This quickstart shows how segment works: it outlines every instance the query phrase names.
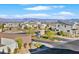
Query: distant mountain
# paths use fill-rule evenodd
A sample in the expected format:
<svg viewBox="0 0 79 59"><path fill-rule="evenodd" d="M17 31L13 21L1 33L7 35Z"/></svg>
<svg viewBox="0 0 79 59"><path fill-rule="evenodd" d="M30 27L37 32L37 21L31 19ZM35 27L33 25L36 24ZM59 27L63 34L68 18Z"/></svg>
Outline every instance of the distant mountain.
<svg viewBox="0 0 79 59"><path fill-rule="evenodd" d="M79 22L79 19L46 19L34 18L15 18L17 19L13 18L9 19L11 18L0 18L0 23L3 22L23 22L27 21L27 22L31 21L35 21L48 22L55 22L59 20L64 21L68 21L77 22L75 21Z"/></svg>
<svg viewBox="0 0 79 59"><path fill-rule="evenodd" d="M70 19L70 21L77 22L79 22L79 19Z"/></svg>
<svg viewBox="0 0 79 59"><path fill-rule="evenodd" d="M23 21L36 21L47 22L56 22L57 20L61 20L59 19L46 19L34 18L24 18Z"/></svg>
<svg viewBox="0 0 79 59"><path fill-rule="evenodd" d="M14 19L16 18L11 19L7 18L0 18L0 22L22 22L29 21L27 22L31 21L35 21L48 22L52 22L50 21L54 22L58 20L56 19L45 19L33 18L18 18Z"/></svg>
<svg viewBox="0 0 79 59"><path fill-rule="evenodd" d="M79 19L68 19L62 20L63 19L57 21L69 22L79 22Z"/></svg>

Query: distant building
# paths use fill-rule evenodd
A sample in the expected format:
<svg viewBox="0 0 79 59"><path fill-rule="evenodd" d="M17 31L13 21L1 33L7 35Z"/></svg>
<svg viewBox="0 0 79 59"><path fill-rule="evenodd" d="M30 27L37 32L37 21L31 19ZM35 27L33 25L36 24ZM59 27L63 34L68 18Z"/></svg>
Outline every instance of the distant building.
<svg viewBox="0 0 79 59"><path fill-rule="evenodd" d="M19 24L17 23L5 23L4 27L18 27Z"/></svg>
<svg viewBox="0 0 79 59"><path fill-rule="evenodd" d="M63 21L58 21L55 25L54 27L53 25L53 29L57 32L61 31L69 33L75 35L79 34L79 23L75 22L71 22Z"/></svg>
<svg viewBox="0 0 79 59"><path fill-rule="evenodd" d="M41 35L40 36L40 31L36 31L35 33L36 37L40 37Z"/></svg>
<svg viewBox="0 0 79 59"><path fill-rule="evenodd" d="M46 24L41 24L40 27L42 29L46 29L44 28L48 25Z"/></svg>
<svg viewBox="0 0 79 59"><path fill-rule="evenodd" d="M45 30L40 30L40 34L41 36L45 34Z"/></svg>
<svg viewBox="0 0 79 59"><path fill-rule="evenodd" d="M0 32L2 32L2 29L0 29Z"/></svg>

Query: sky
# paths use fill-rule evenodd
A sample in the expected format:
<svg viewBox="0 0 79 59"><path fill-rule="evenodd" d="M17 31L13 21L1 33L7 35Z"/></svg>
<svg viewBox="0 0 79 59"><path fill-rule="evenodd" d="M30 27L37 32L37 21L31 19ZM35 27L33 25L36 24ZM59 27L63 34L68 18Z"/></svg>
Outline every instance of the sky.
<svg viewBox="0 0 79 59"><path fill-rule="evenodd" d="M79 19L79 4L0 4L0 18L38 18L51 19Z"/></svg>

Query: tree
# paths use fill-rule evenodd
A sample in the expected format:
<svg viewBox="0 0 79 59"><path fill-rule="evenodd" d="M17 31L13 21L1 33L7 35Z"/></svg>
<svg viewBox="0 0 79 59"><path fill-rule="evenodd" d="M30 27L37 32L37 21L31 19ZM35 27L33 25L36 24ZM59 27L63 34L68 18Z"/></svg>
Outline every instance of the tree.
<svg viewBox="0 0 79 59"><path fill-rule="evenodd" d="M69 33L68 33L62 31L58 32L57 31L57 35L65 36L69 36Z"/></svg>
<svg viewBox="0 0 79 59"><path fill-rule="evenodd" d="M6 24L1 24L0 26L0 30L1 28L3 33L4 30L4 25Z"/></svg>
<svg viewBox="0 0 79 59"><path fill-rule="evenodd" d="M22 38L18 38L16 41L18 45L18 47L20 50L23 44Z"/></svg>
<svg viewBox="0 0 79 59"><path fill-rule="evenodd" d="M36 30L32 27L30 27L27 29L27 33L28 35L32 35L36 32L33 31Z"/></svg>
<svg viewBox="0 0 79 59"><path fill-rule="evenodd" d="M53 36L54 38L55 32L50 30L49 30L46 32L46 35L50 40Z"/></svg>

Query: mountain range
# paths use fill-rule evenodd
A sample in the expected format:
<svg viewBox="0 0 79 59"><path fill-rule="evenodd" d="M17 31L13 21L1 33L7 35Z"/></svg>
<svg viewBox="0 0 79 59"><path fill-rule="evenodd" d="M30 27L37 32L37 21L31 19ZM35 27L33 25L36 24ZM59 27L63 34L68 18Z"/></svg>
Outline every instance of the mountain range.
<svg viewBox="0 0 79 59"><path fill-rule="evenodd" d="M79 22L79 19L45 19L33 18L15 18L17 19L13 18L9 19L11 18L0 18L0 23L3 22L23 22L27 21L25 22L35 21L48 22L55 22L59 20L63 21L61 20L66 21L70 21L75 22Z"/></svg>

